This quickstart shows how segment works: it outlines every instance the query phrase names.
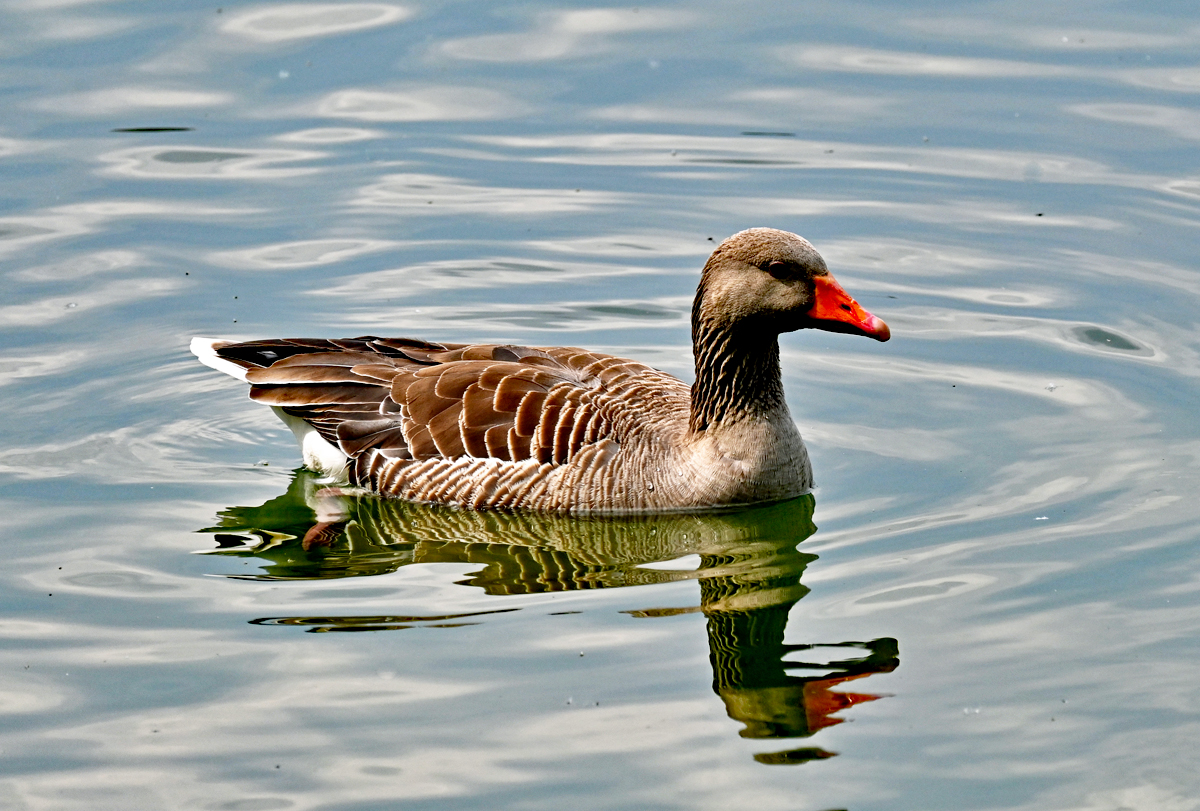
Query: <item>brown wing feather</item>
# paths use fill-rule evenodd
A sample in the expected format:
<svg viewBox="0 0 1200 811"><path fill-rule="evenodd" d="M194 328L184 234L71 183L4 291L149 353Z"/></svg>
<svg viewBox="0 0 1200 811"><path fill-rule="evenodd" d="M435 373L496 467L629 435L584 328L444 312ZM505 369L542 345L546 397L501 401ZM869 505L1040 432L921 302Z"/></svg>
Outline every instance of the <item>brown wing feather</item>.
<svg viewBox="0 0 1200 811"><path fill-rule="evenodd" d="M489 428L484 434L485 447L487 452L487 456L508 461L512 461L511 449L508 443L508 435L511 430L507 425L501 424Z"/></svg>
<svg viewBox="0 0 1200 811"><path fill-rule="evenodd" d="M460 456L467 455L459 427L459 417L462 411L462 403L455 401L449 401L450 405L438 413L429 421L427 428L440 454L448 458L456 458Z"/></svg>
<svg viewBox="0 0 1200 811"><path fill-rule="evenodd" d="M407 440L411 454L414 459L428 459L440 456L440 452L431 435L427 426L406 423L404 434Z"/></svg>
<svg viewBox="0 0 1200 811"><path fill-rule="evenodd" d="M611 427L600 404L607 386L643 366L574 348L548 349L508 345L439 344L411 339L366 337L345 340L291 339L230 344L216 348L219 355L246 368L253 400L276 406L309 422L327 439L353 458L373 450L401 459L454 458L464 456L565 463L586 446L607 437Z"/></svg>
<svg viewBox="0 0 1200 811"><path fill-rule="evenodd" d="M525 395L534 392L544 393L546 389L534 381L525 379L515 375L510 375L502 378L494 387L493 407L496 411L517 412ZM487 386L486 377L481 380L481 385Z"/></svg>
<svg viewBox="0 0 1200 811"><path fill-rule="evenodd" d="M378 383L375 379L357 374L348 366L340 366L304 364L303 379L306 384L325 383L337 383L372 384ZM247 370L246 377L251 384L279 384L286 385L293 384L297 381L296 366L289 366L274 365L270 367Z"/></svg>
<svg viewBox="0 0 1200 811"><path fill-rule="evenodd" d="M506 437L510 459L514 461L526 460L532 458L531 436L527 435L520 435L515 428L510 428Z"/></svg>
<svg viewBox="0 0 1200 811"><path fill-rule="evenodd" d="M366 419L360 420L343 421L337 424L335 429L338 445L344 452L353 457L370 448L384 448L403 449L407 452L408 445L399 421L391 419Z"/></svg>
<svg viewBox="0 0 1200 811"><path fill-rule="evenodd" d="M387 396L387 391L377 386L345 384L306 383L290 385L251 386L250 399L269 405L288 407L300 407L322 405L360 404L377 404Z"/></svg>
<svg viewBox="0 0 1200 811"><path fill-rule="evenodd" d="M392 395L402 407L407 407L409 419L419 424L428 425L439 415L452 406L459 404L457 400L438 396L436 392L438 377L415 377L400 396L393 386ZM434 370L440 367L427 367Z"/></svg>
<svg viewBox="0 0 1200 811"><path fill-rule="evenodd" d="M543 410L547 396L545 392L538 390L528 392L521 401L516 413L514 421L514 430L520 437L532 437L541 421L543 416Z"/></svg>
<svg viewBox="0 0 1200 811"><path fill-rule="evenodd" d="M401 368L396 365L369 362L354 365L349 369L356 375L389 385L397 375Z"/></svg>

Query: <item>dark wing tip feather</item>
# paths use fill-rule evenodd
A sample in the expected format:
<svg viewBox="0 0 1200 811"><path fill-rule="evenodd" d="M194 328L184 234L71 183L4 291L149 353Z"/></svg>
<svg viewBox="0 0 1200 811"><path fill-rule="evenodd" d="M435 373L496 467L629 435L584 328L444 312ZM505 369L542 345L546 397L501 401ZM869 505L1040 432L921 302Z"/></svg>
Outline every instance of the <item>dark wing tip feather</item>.
<svg viewBox="0 0 1200 811"><path fill-rule="evenodd" d="M321 349L305 346L299 346L285 341L258 341L232 344L214 348L219 357L245 365L247 364L262 368L268 367L280 360L297 355L323 351Z"/></svg>

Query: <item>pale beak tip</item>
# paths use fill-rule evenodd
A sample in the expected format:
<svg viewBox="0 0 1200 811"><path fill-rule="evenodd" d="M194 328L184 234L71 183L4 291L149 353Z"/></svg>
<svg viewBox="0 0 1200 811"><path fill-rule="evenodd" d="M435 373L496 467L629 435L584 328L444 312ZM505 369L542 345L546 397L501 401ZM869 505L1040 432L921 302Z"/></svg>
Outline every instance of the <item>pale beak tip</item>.
<svg viewBox="0 0 1200 811"><path fill-rule="evenodd" d="M871 321L868 325L867 335L881 342L885 342L889 340L891 336L890 329L884 321L875 316L871 316Z"/></svg>

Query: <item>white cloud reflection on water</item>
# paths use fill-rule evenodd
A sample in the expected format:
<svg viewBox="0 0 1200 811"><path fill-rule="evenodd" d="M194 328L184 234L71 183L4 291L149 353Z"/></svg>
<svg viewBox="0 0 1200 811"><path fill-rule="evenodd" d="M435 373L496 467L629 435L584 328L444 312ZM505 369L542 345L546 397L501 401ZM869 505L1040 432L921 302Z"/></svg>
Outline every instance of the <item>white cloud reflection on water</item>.
<svg viewBox="0 0 1200 811"><path fill-rule="evenodd" d="M1093 75L1094 71L1077 67L1004 59L948 56L847 46L831 46L823 47L801 44L778 48L777 54L782 59L808 69L868 73L903 76L918 76L971 78L1027 78L1082 77Z"/></svg>
<svg viewBox="0 0 1200 811"><path fill-rule="evenodd" d="M446 332L446 323L456 323L460 339L464 333L493 336L493 340L503 341L515 334L535 335L540 331L552 331L564 334L575 332L617 332L638 329L669 327L686 332L691 297L662 297L654 298L562 301L539 303L481 303L477 305L432 305L415 301L421 306L384 312L365 306L356 313L352 307L346 307L339 322L357 329L389 330L395 332L397 323L402 323L404 333L429 336ZM431 284L424 289L477 289L491 286L469 281L465 283ZM586 280L588 276L576 276L576 280ZM443 340L453 340L456 336L448 335ZM403 299L402 294L390 298ZM540 343L534 338L529 343Z"/></svg>
<svg viewBox="0 0 1200 811"><path fill-rule="evenodd" d="M35 326L46 326L94 310L110 308L142 300L170 295L180 290L184 285L183 280L159 278L143 278L108 282L96 285L82 291L45 297L18 304L0 305L0 329L25 328Z"/></svg>
<svg viewBox="0 0 1200 811"><path fill-rule="evenodd" d="M1033 295L1040 301L1049 298L1058 303L1075 303L1083 297L1076 282L1066 284L1063 279L1089 280L1100 276L1118 282L1133 280L1139 288L1200 298L1200 278L1186 265L1148 258L1142 255L1120 256L1077 248L1057 247L1046 251L1035 245L1025 250L1015 246L1002 256L979 249L973 245L882 236L868 239L856 238L823 241L819 247L836 275L843 268L860 270L867 274L874 289L899 284L891 279L898 275L905 276L904 285L921 278L929 279L928 292L936 294L947 277L960 276L994 279L1004 285L985 295ZM950 291L960 289L946 285Z"/></svg>
<svg viewBox="0 0 1200 811"><path fill-rule="evenodd" d="M629 48L629 42L616 39L612 35L679 28L690 25L699 19L697 15L677 9L645 7L599 8L545 12L539 15L533 30L519 33L494 34L446 40L439 45L439 52L458 59L502 63L584 58L620 48Z"/></svg>
<svg viewBox="0 0 1200 811"><path fill-rule="evenodd" d="M948 79L957 78L982 79L1070 79L1183 92L1200 92L1200 71L1190 65L1168 68L1128 67L1102 67L955 56L843 46L814 46L801 43L777 49L777 55L783 60L810 70ZM1094 39L1092 48L1098 50L1160 48L1136 43L1137 35L1127 36L1128 42L1122 43L1120 32L1113 32L1112 36ZM1060 44L1074 49L1087 43L1085 35L1082 43L1077 36L1069 42ZM1161 37L1181 46L1194 37ZM1132 58L1128 64L1138 64Z"/></svg>
<svg viewBox="0 0 1200 811"><path fill-rule="evenodd" d="M0 386L7 385L25 378L36 378L61 375L65 371L79 368L89 354L81 349L73 349L46 354L36 353L30 349L19 350L0 353Z"/></svg>
<svg viewBox="0 0 1200 811"><path fill-rule="evenodd" d="M884 96L839 93L817 88L793 87L763 87L750 90L741 90L726 94L717 104L690 104L683 100L665 99L659 102L605 106L593 109L588 116L600 120L710 126L763 127L778 127L781 120L795 119L807 127L816 124L848 123L889 117L900 110L897 101Z"/></svg>
<svg viewBox="0 0 1200 811"><path fill-rule="evenodd" d="M144 22L136 17L111 13L91 14L74 10L73 7L92 5L95 0L18 0L7 6L25 18L10 15L8 24L0 32L0 49L9 55L23 54L48 45L52 47L68 43L100 39L130 32L144 26Z"/></svg>
<svg viewBox="0 0 1200 811"><path fill-rule="evenodd" d="M360 128L340 127L323 127L295 131L275 136L276 140L286 142L321 144L348 143L358 141L387 137L387 133L379 130L372 130Z"/></svg>
<svg viewBox="0 0 1200 811"><path fill-rule="evenodd" d="M239 250L214 252L208 255L208 260L214 264L253 269L283 269L309 267L342 262L364 255L386 250L400 244L395 241L367 239L331 239L308 240L259 246Z"/></svg>
<svg viewBox="0 0 1200 811"><path fill-rule="evenodd" d="M1069 111L1092 119L1161 130L1178 138L1190 141L1200 140L1200 112L1191 109L1162 105L1127 103L1091 103L1067 106Z"/></svg>
<svg viewBox="0 0 1200 811"><path fill-rule="evenodd" d="M311 161L326 157L325 153L307 150L293 150L192 146L164 146L123 148L102 154L97 159L108 166L99 171L104 174L135 178L178 179L265 180L291 178L321 172L321 168L302 166L279 166L302 161Z"/></svg>
<svg viewBox="0 0 1200 811"><path fill-rule="evenodd" d="M245 472L232 468L228 462L214 463L196 459L187 449L198 444L224 445L234 452L241 451L246 469L270 449L270 443L289 441L275 427L271 412L255 412L241 417L231 416L221 420L207 417L180 418L167 425L152 422L98 432L60 442L49 440L30 447L10 447L0 451L0 471L17 479L34 480L74 477L92 482L133 484L182 483L201 477L211 480L232 481L244 476Z"/></svg>
<svg viewBox="0 0 1200 811"><path fill-rule="evenodd" d="M329 296L365 302L385 291L390 300L408 300L425 310L421 297L434 290L482 289L522 285L559 284L572 281L618 279L629 276L661 277L665 273L659 268L642 266L560 261L538 262L527 258L498 256L489 259L437 261L347 276L333 283L311 291L314 296ZM390 314L376 311L370 315L360 314L379 323ZM691 303L671 298L671 306L685 311ZM611 300L596 305L618 306ZM471 321L471 315L464 312L460 318ZM503 319L502 311L495 311L497 318ZM443 319L454 318L450 313L444 313ZM569 302L558 303L569 306Z"/></svg>
<svg viewBox="0 0 1200 811"><path fill-rule="evenodd" d="M1080 27L1072 24L1059 26L1041 25L1006 21L1001 17L990 19L968 16L947 15L934 18L911 17L902 23L905 28L923 34L931 34L946 40L959 42L970 41L993 44L998 41L1061 54L1079 51L1108 51L1121 50L1139 52L1146 50L1162 51L1172 49L1186 49L1194 45L1196 38L1188 33L1161 33L1113 28Z"/></svg>
<svg viewBox="0 0 1200 811"><path fill-rule="evenodd" d="M883 428L876 426L847 423L828 423L801 416L804 438L807 443L830 448L845 448L882 456L925 462L942 461L967 453L967 449L949 431L914 428Z"/></svg>
<svg viewBox="0 0 1200 811"><path fill-rule="evenodd" d="M892 219L928 223L950 223L968 230L1011 231L1014 227L1035 228L1076 228L1101 231L1116 231L1123 225L1114 219L1096 216L1058 214L1040 217L1027 206L1016 202L990 200L918 203L901 200L860 199L848 200L841 198L818 199L798 197L769 196L760 198L740 197L727 197L706 201L706 207L716 211L731 213L743 218L773 216L799 219L833 215L858 216L866 218L885 217Z"/></svg>
<svg viewBox="0 0 1200 811"><path fill-rule="evenodd" d="M516 118L526 114L531 110L529 105L499 90L461 85L411 84L395 88L346 88L326 95L311 105L312 114L328 118L343 118L372 122L464 121Z"/></svg>
<svg viewBox="0 0 1200 811"><path fill-rule="evenodd" d="M237 98L231 93L181 87L119 86L50 97L39 100L34 104L40 109L73 115L107 116L134 111L155 110L184 110L231 105Z"/></svg>
<svg viewBox="0 0 1200 811"><path fill-rule="evenodd" d="M1180 363L1177 357L1174 363L1164 350L1155 346L1141 324L1131 325L1132 335L1116 326L1099 324L1095 321L1083 322L934 308L905 309L888 316L889 323L894 323L910 337L931 340L955 340L985 336L1053 344L1057 349L1105 357L1107 361L1169 363L1177 371L1192 374L1200 373L1194 362ZM1116 347L1110 345L1114 340L1126 345Z"/></svg>
<svg viewBox="0 0 1200 811"><path fill-rule="evenodd" d="M1027 182L1034 167L1037 180L1048 183L1093 184L1158 190L1176 177L1125 172L1096 161L1063 154L931 146L896 147L831 140L819 141L797 138L756 138L653 133L607 133L596 135L577 134L542 136L465 136L463 141L493 148L491 152L480 150L472 155L478 159L525 160L534 163L558 163L600 166L632 166L694 168L697 163L744 171L761 171L858 169L891 173L924 173L939 176Z"/></svg>
<svg viewBox="0 0 1200 811"><path fill-rule="evenodd" d="M1125 80L1130 84L1137 86L1161 90L1194 93L1200 92L1200 68L1183 66L1174 68L1158 69L1145 69L1134 71L1130 71L1124 74Z"/></svg>
<svg viewBox="0 0 1200 811"><path fill-rule="evenodd" d="M342 34L396 23L411 17L416 11L411 7L381 3L346 3L330 4L308 3L304 4L277 4L229 14L221 25L222 31L266 44Z"/></svg>
<svg viewBox="0 0 1200 811"><path fill-rule="evenodd" d="M184 220L226 220L261 212L257 209L242 207L225 207L182 202L129 199L97 199L92 201L32 210L19 216L0 217L0 257L44 247L49 243L105 232L118 222L149 219ZM31 267L21 267L6 276L24 284L73 281L100 273L113 273L135 270L146 262L143 251L125 250L102 250ZM10 291L8 303L0 306L19 320L27 305L18 304L20 295ZM30 302L28 306L40 306Z"/></svg>
<svg viewBox="0 0 1200 811"><path fill-rule="evenodd" d="M416 214L427 216L467 213L488 216L521 216L537 214L572 213L618 206L637 196L628 193L562 188L518 188L478 184L462 179L430 174L405 173L388 175L358 190L351 204L361 208L396 212L409 216Z"/></svg>
<svg viewBox="0 0 1200 811"><path fill-rule="evenodd" d="M604 257L688 256L698 257L697 266L712 252L712 243L699 234L658 231L632 231L624 233L613 233L531 240L524 244L536 249L571 255L576 254Z"/></svg>
<svg viewBox="0 0 1200 811"><path fill-rule="evenodd" d="M46 148L46 143L42 141L16 139L3 137L0 137L0 157L7 157L40 150Z"/></svg>
<svg viewBox="0 0 1200 811"><path fill-rule="evenodd" d="M106 250L83 255L50 264L23 268L8 274L9 278L27 282L53 282L67 280L74 280L93 275L124 271L147 263L145 256L138 251L126 250Z"/></svg>

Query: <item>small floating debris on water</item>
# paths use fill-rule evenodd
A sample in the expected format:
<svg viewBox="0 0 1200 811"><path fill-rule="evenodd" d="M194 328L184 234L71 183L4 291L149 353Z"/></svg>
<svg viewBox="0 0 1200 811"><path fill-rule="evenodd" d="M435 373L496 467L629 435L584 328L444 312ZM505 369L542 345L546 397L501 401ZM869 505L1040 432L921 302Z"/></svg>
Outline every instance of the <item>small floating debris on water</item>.
<svg viewBox="0 0 1200 811"><path fill-rule="evenodd" d="M65 309L74 309L78 307L78 304L75 302L70 302L65 305Z"/></svg>
<svg viewBox="0 0 1200 811"><path fill-rule="evenodd" d="M1034 518L1037 521L1048 520L1048 516L1042 516Z"/></svg>

